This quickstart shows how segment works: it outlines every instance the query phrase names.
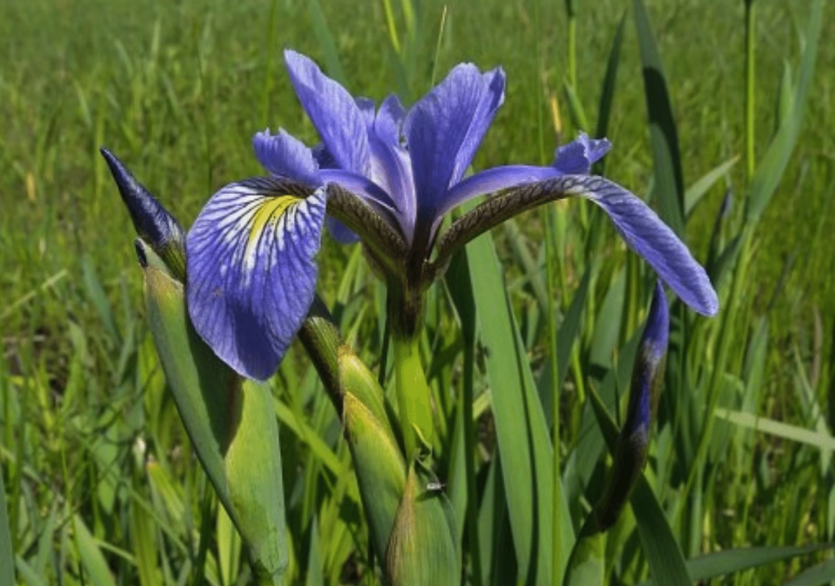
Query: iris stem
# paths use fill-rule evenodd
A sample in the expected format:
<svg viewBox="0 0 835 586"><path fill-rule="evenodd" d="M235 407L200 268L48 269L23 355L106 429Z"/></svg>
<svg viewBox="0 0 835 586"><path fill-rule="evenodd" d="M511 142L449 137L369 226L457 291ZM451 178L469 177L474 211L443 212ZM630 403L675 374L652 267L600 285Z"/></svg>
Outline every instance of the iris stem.
<svg viewBox="0 0 835 586"><path fill-rule="evenodd" d="M427 383L419 351L420 335L410 338L403 338L392 335L394 350L394 366L396 382L396 390L407 461L412 461L419 453L423 446L431 446L433 435L433 426L429 387Z"/></svg>
<svg viewBox="0 0 835 586"><path fill-rule="evenodd" d="M552 412L553 428L552 432L553 452L553 472L552 495L553 507L552 528L553 551L552 556L552 583L556 586L562 584L562 560L561 525L561 508L559 504L562 500L562 490L560 478L561 462L560 419L560 396L561 382L558 375L559 370L558 365L556 310L554 283L556 279L554 263L560 255L555 249L554 237L556 230L556 211L552 205L544 209L548 234L546 238L546 256L548 304L548 332L549 364L553 386L552 395ZM564 288L561 295L565 296Z"/></svg>

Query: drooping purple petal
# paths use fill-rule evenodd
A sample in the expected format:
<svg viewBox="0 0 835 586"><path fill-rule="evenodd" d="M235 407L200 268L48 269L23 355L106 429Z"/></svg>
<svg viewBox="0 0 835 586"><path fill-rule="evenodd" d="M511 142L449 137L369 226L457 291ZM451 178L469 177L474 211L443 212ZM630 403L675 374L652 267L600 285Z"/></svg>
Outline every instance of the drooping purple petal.
<svg viewBox="0 0 835 586"><path fill-rule="evenodd" d="M280 128L278 134L272 135L268 130L256 133L253 138L253 147L257 158L263 167L272 174L293 179L311 187L318 187L321 183L318 165L311 150L300 141Z"/></svg>
<svg viewBox="0 0 835 586"><path fill-rule="evenodd" d="M243 376L265 381L273 374L302 323L314 298L317 273L315 258L320 246L322 227L325 219L326 193L321 189L304 199L278 191L275 182L269 179L256 178L228 185L214 195L201 212L187 236L187 297L189 314L196 330L220 358Z"/></svg>
<svg viewBox="0 0 835 586"><path fill-rule="evenodd" d="M324 75L317 65L310 59L291 50L285 50L285 62L292 83L301 103L320 135L328 150L340 168L364 175L368 173L369 157L366 122L360 108L352 96L338 83Z"/></svg>
<svg viewBox="0 0 835 586"><path fill-rule="evenodd" d="M578 138L571 142L558 148L555 155L554 168L564 174L589 174L592 165L604 156L611 149L611 143L606 139L590 139L584 132L580 132Z"/></svg>
<svg viewBox="0 0 835 586"><path fill-rule="evenodd" d="M456 185L444 196L442 204L435 214L441 217L457 206L474 197L553 178L565 174L587 174L593 164L605 155L611 147L611 143L605 139L589 139L585 133L581 132L577 139L559 148L553 165L548 167L517 165L496 167L479 172L465 179Z"/></svg>
<svg viewBox="0 0 835 586"><path fill-rule="evenodd" d="M504 97L504 72L499 68L483 74L472 64L457 65L444 80L411 108L404 122L404 130L412 162L413 175L419 200L419 221L428 222L433 219L448 189L460 180L471 161Z"/></svg>
<svg viewBox="0 0 835 586"><path fill-rule="evenodd" d="M580 194L589 199L601 207L614 223L616 228L629 246L649 263L661 279L689 306L699 313L710 317L718 312L718 298L706 273L700 264L695 261L687 248L667 225L663 223L653 210L637 197L618 185L599 177L577 176L578 184L584 188Z"/></svg>

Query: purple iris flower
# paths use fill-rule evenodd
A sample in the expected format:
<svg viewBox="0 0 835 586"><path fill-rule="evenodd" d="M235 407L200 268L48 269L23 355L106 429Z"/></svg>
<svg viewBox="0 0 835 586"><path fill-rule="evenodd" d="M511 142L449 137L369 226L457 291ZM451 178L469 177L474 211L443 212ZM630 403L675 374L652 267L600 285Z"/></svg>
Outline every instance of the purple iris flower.
<svg viewBox="0 0 835 586"><path fill-rule="evenodd" d="M317 273L316 257L326 219L336 239L346 241L356 234L392 290L399 290L405 305L420 307L424 290L443 271L453 252L472 238L512 216L540 204L573 195L584 196L604 208L627 243L646 260L683 301L702 314L713 315L718 309L717 297L705 273L680 240L639 198L608 180L588 175L591 166L609 150L610 142L581 137L557 150L553 165L545 167L517 165L494 168L463 177L504 98L505 74L499 67L483 74L472 64L457 65L444 80L406 111L392 94L377 107L367 98L354 99L344 87L323 74L313 61L293 51L285 51L285 63L298 98L318 132L323 143L311 149L284 131L256 133L253 142L256 156L271 176L231 183L212 196L187 235L188 305L195 328L221 358L242 375L264 380L273 374L301 325L314 298ZM437 233L446 213L475 196L499 193L453 223L442 236ZM412 308L414 322L421 310Z"/></svg>

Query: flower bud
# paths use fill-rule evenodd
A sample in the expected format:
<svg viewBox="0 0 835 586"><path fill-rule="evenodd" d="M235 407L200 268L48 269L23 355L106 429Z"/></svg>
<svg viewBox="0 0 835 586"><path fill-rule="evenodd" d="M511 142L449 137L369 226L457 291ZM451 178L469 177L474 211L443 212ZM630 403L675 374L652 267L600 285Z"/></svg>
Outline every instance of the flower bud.
<svg viewBox="0 0 835 586"><path fill-rule="evenodd" d="M606 530L614 524L627 501L647 461L651 428L663 379L669 332L669 316L666 298L661 283L657 282L645 328L642 337L633 369L626 420L618 438L611 475L602 497L596 508L596 514L599 530Z"/></svg>
<svg viewBox="0 0 835 586"><path fill-rule="evenodd" d="M127 208L136 231L165 262L171 272L182 282L185 277L185 258L184 231L180 224L144 186L138 182L123 163L112 153L105 148L99 149L107 163L124 203ZM140 264L144 264L140 255ZM138 255L142 252L137 248Z"/></svg>

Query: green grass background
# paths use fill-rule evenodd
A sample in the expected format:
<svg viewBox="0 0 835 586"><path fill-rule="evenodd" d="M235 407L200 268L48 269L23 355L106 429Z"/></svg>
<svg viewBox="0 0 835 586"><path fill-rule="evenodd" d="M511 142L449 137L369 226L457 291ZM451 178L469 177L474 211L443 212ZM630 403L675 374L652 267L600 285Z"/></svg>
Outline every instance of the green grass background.
<svg viewBox="0 0 835 586"><path fill-rule="evenodd" d="M114 151L187 227L209 195L226 182L261 172L250 150L253 131L281 126L313 143L316 134L294 97L283 68L281 49L290 46L324 63L325 53L306 2L205 1L138 3L98 0L31 0L0 3L0 329L3 359L0 368L5 422L29 415L24 424L3 426L2 451L14 538L31 548L33 519L49 518L50 495L82 512L98 542L121 547L132 526L119 526L91 500L90 490L106 491L93 452L122 449L137 429L172 429L156 438L179 435L172 406L158 407L166 419L151 422L142 412L139 385L154 358L141 322L140 274L134 261L132 228L97 149L103 145ZM567 141L574 135L561 87L566 77L566 19L563 3L497 0L449 2L445 32L434 60L443 4L434 0L421 3L422 34L412 75L405 84L396 77L382 3L320 1L351 92L380 99L397 87L413 101L430 87L433 69L441 76L456 63L469 60L486 69L500 64L508 74L507 99L476 158L476 169L509 162L544 163L557 143L550 129L549 97L559 99ZM754 240L755 257L742 296L754 315L769 316L770 338L761 412L768 417L802 419L795 394L786 390L800 371L808 373L824 412L835 411L828 399L835 314L835 214L830 203L835 185L835 44L835 18L824 21L816 74L810 90L804 127L794 156ZM743 156L743 1L647 1L664 64L678 126L686 186L731 157ZM578 3L577 91L592 128L611 40L621 15L628 19L609 132L614 147L607 159L607 175L644 197L653 171L637 41L628 2L610 0ZM776 126L777 96L787 63L796 70L809 1L772 0L757 2L756 150L760 156ZM812 510L822 495L808 495L809 517L730 536L707 531L705 550L726 546L825 540L826 534ZM699 205L687 231L695 256L705 259L711 226L727 189L740 209L745 165L740 161ZM350 253L326 243L322 290L336 284ZM785 491L746 498L765 515L791 515ZM769 465L767 458L791 460L794 448L765 439L746 465ZM530 234L542 229L532 213L518 222ZM119 474L141 485L142 469L127 467ZM92 443L96 433L113 438L111 447ZM128 339L143 349L138 357L125 349ZM809 479L800 474L781 483L801 485ZM129 421L114 432L113 420ZM803 527L800 534L778 528Z"/></svg>

